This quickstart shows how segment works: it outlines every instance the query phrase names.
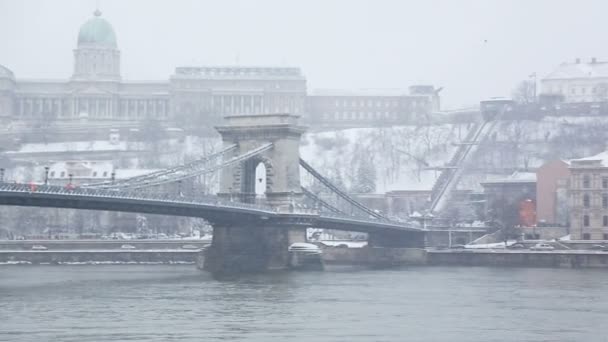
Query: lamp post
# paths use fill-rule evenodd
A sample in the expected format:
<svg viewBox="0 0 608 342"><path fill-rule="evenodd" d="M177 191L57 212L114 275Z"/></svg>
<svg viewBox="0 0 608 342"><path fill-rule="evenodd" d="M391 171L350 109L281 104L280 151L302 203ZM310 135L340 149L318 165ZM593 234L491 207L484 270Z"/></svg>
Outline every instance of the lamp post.
<svg viewBox="0 0 608 342"><path fill-rule="evenodd" d="M111 184L114 185L115 181L115 179L116 173L114 169L111 174Z"/></svg>
<svg viewBox="0 0 608 342"><path fill-rule="evenodd" d="M0 168L0 182L4 182L4 178L5 170L4 168Z"/></svg>
<svg viewBox="0 0 608 342"><path fill-rule="evenodd" d="M49 175L49 167L47 166L44 167L45 173L44 184L45 186L48 185Z"/></svg>
<svg viewBox="0 0 608 342"><path fill-rule="evenodd" d="M71 186L72 185L73 175L71 172L70 174L68 174L69 179L68 184Z"/></svg>
<svg viewBox="0 0 608 342"><path fill-rule="evenodd" d="M183 196L182 193L182 180L178 180L178 196L181 196L179 197Z"/></svg>

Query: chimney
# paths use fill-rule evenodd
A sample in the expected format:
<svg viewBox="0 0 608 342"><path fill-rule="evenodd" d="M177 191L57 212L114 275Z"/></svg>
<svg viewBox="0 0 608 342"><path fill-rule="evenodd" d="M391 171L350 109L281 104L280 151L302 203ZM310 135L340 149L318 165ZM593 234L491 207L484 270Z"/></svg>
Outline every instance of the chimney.
<svg viewBox="0 0 608 342"><path fill-rule="evenodd" d="M593 64L597 63L597 61L596 57L592 57L591 59L591 63Z"/></svg>
<svg viewBox="0 0 608 342"><path fill-rule="evenodd" d="M581 59L580 58L576 58L575 62L576 64L580 64Z"/></svg>

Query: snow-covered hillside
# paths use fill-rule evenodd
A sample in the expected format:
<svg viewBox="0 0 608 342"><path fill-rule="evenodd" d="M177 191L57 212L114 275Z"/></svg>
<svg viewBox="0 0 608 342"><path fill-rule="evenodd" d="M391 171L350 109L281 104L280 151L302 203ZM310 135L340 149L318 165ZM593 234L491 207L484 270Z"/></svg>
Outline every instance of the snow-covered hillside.
<svg viewBox="0 0 608 342"><path fill-rule="evenodd" d="M302 158L329 178L338 182L342 181L347 189L356 187L357 171L362 163L370 162L375 166L376 188L374 192L379 193L395 190L430 190L439 174L437 171L428 170L429 167L442 166L447 162L456 148L453 144L461 141L473 125L467 124L445 124L430 126L405 126L389 128L371 128L351 129L307 134L303 138L300 150ZM312 181L304 177L304 185Z"/></svg>

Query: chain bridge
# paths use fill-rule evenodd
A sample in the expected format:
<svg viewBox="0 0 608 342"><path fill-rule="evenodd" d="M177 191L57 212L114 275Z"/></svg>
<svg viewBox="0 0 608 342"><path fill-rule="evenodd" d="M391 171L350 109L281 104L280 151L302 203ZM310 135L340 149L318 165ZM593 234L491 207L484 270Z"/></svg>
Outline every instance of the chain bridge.
<svg viewBox="0 0 608 342"><path fill-rule="evenodd" d="M204 218L212 224L214 230L212 243L205 256L205 268L211 272L242 271L252 272L286 268L288 264L288 246L295 242L306 242L306 228L320 228L363 232L368 233L370 247L424 247L425 230L414 225L390 220L379 213L364 206L332 183L308 163L300 158L299 151L300 138L306 129L298 124L298 117L290 114L269 114L265 115L238 115L226 117L226 125L215 127L222 137L223 146L220 151L186 164L123 180L82 185L78 187L0 183L0 205L66 208L146 213ZM184 195L181 191L161 193L147 190L205 175L219 173L219 192L215 195L190 194ZM261 163L266 170L265 199L262 204L255 196L256 176L256 170ZM301 186L301 174L309 175L326 196Z"/></svg>

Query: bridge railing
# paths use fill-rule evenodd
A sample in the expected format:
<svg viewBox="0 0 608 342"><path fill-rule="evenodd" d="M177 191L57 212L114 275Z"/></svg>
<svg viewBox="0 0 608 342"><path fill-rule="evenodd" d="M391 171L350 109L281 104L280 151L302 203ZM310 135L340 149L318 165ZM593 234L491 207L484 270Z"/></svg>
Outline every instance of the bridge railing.
<svg viewBox="0 0 608 342"><path fill-rule="evenodd" d="M81 196L107 198L112 198L133 199L147 201L161 201L173 203L195 204L208 205L220 207L250 209L271 212L275 212L274 208L270 206L261 204L256 204L228 201L212 195L186 196L143 192L137 191L115 190L108 190L89 188L69 187L49 185L34 185L11 183L0 183L0 192L38 193L49 194L54 194L70 196Z"/></svg>
<svg viewBox="0 0 608 342"><path fill-rule="evenodd" d="M415 227L415 226L392 220L385 218L377 218L371 217L367 218L360 216L352 216L344 214L330 213L325 212L320 214L320 217L333 218L348 221L377 224L388 225L404 228L422 230L420 227Z"/></svg>
<svg viewBox="0 0 608 342"><path fill-rule="evenodd" d="M156 201L181 204L194 204L230 208L248 209L265 212L272 214L281 214L286 212L279 211L275 208L268 205L237 202L229 201L213 195L187 196L153 193L148 193L139 191L109 190L93 188L84 188L49 185L41 185L10 183L4 183L0 182L0 193L7 193L53 194L65 196L128 199L146 201ZM320 213L313 209L295 208L288 213L318 215L321 217L333 218L345 221L380 224L412 229L420 229L408 225L385 218L353 216L345 214L329 213Z"/></svg>

